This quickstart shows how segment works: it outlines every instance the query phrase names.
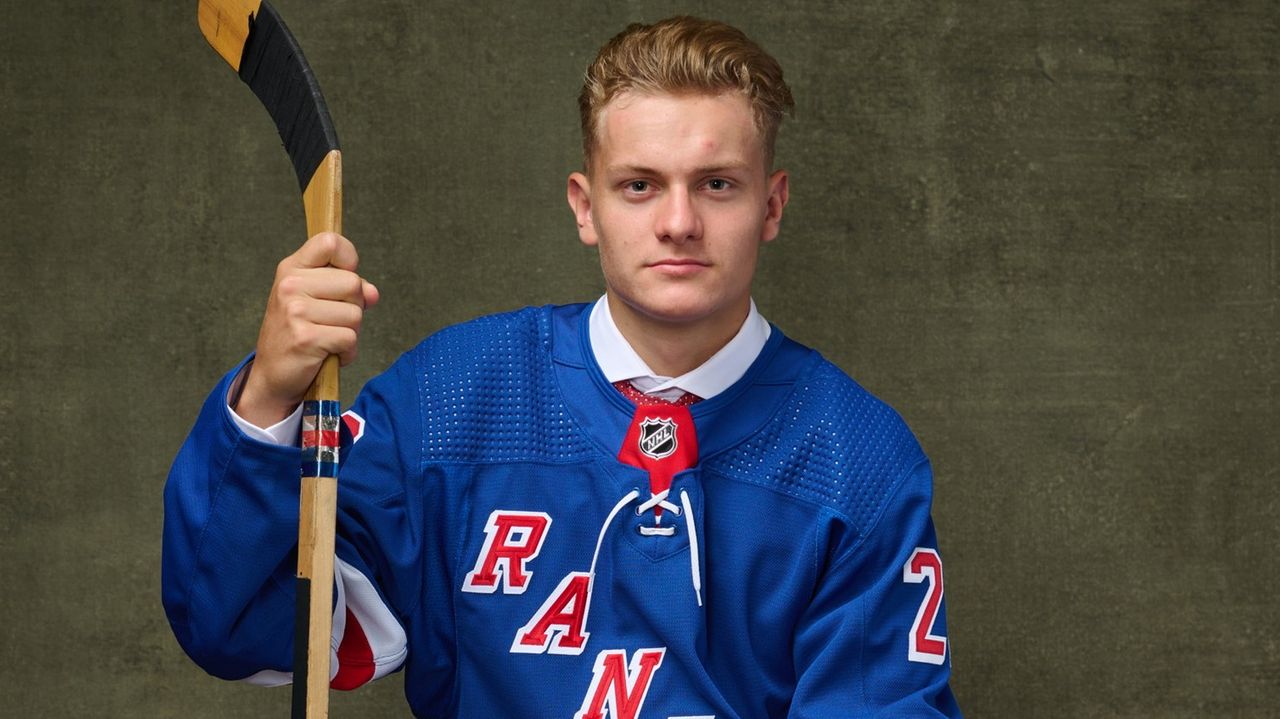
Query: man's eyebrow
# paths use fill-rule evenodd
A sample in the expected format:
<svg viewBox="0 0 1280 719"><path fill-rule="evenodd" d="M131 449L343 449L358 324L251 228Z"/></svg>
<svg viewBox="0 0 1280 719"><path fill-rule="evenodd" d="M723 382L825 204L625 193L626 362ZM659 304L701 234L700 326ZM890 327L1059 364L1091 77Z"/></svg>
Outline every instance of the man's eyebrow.
<svg viewBox="0 0 1280 719"><path fill-rule="evenodd" d="M610 175L642 175L651 176L660 174L656 169L638 165L622 164L615 164L613 165L608 165L604 168L606 173Z"/></svg>
<svg viewBox="0 0 1280 719"><path fill-rule="evenodd" d="M665 173L653 168L641 165L633 165L624 163L620 164L607 165L604 169L605 173L611 176L628 175L659 176ZM718 163L702 167L693 168L690 174L701 175L712 175L721 173L741 171L750 169L751 163L744 161L730 161L732 162Z"/></svg>

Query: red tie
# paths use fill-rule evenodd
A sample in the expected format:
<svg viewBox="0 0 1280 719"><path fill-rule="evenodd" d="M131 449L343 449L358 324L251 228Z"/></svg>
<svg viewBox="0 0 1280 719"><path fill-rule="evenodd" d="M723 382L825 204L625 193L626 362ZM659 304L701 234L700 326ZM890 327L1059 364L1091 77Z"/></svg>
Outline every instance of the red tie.
<svg viewBox="0 0 1280 719"><path fill-rule="evenodd" d="M686 392L675 400L667 400L657 396L649 395L643 393L634 387L629 380L621 380L613 383L614 387L629 400L636 405L674 405L687 406L702 400L692 393Z"/></svg>
<svg viewBox="0 0 1280 719"><path fill-rule="evenodd" d="M627 380L614 383L614 387L637 406L631 423L617 458L624 463L647 470L650 478L650 493L656 494L669 489L674 475L697 463L698 451L695 427L687 406L701 400L695 395L687 392L674 402L641 393ZM662 511L659 506L655 511L655 517Z"/></svg>

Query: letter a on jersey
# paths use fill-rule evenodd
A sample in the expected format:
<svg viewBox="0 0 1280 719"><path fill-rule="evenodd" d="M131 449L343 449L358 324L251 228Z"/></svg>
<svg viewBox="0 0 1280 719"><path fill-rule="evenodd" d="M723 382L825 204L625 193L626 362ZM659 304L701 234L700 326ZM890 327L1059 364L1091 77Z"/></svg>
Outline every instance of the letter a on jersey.
<svg viewBox="0 0 1280 719"><path fill-rule="evenodd" d="M527 564L539 554L552 520L548 514L541 512L530 512L495 510L490 515L485 528L486 537L473 569L465 577L462 592L493 594L501 583L503 594L523 594L528 587L532 574Z"/></svg>
<svg viewBox="0 0 1280 719"><path fill-rule="evenodd" d="M584 650L589 634L584 631L590 599L591 574L583 572L573 572L568 574L548 597L530 621L517 631L510 651L514 653L578 655Z"/></svg>
<svg viewBox="0 0 1280 719"><path fill-rule="evenodd" d="M574 715L574 719L604 719L606 706L608 719L638 719L654 674L662 662L666 648L638 649L627 666L625 650L606 650L599 653L595 662L593 678L580 710Z"/></svg>

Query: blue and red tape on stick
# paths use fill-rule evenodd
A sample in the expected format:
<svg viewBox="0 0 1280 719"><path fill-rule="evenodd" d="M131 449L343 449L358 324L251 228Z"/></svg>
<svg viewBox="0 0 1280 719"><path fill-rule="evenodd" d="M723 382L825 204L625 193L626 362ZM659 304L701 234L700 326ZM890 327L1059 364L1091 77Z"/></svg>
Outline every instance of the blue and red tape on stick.
<svg viewBox="0 0 1280 719"><path fill-rule="evenodd" d="M301 442L301 477L325 477L336 478L338 469L341 421L338 400L308 400L303 403Z"/></svg>

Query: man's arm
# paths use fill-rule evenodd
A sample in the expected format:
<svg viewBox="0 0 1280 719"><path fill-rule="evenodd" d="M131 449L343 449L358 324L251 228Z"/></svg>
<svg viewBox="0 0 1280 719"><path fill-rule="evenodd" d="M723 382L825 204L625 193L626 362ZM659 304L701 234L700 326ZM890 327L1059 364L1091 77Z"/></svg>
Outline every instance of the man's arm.
<svg viewBox="0 0 1280 719"><path fill-rule="evenodd" d="M934 529L930 519L931 475L928 463L922 459L900 482L883 515L862 542L830 562L796 632L794 657L798 678L790 719L830 719L834 717L960 717L960 713L949 686L950 654L945 617L944 582Z"/></svg>
<svg viewBox="0 0 1280 719"><path fill-rule="evenodd" d="M342 236L327 232L313 237L278 265L253 359L226 376L207 402L175 462L165 491L164 600L174 630L185 649L212 674L236 679L261 670L282 671L292 664L290 629L293 620L298 511L298 451L296 442L272 443L270 434L251 429L271 425L294 412L325 357L336 353L345 365L354 359L364 309L378 302L377 289L356 274L358 259L353 245ZM357 568L366 564L354 550L348 562L339 557L336 580L340 602L334 624L335 648L345 632L347 594L357 598L375 595ZM362 613L374 624L391 626L375 608Z"/></svg>
<svg viewBox="0 0 1280 719"><path fill-rule="evenodd" d="M221 380L204 404L192 430L175 459L164 492L165 509L162 554L162 596L172 629L183 648L207 671L222 678L239 679L265 668L287 669L291 666L298 489L297 448L260 443L242 434L231 420L225 399L237 369Z"/></svg>
<svg viewBox="0 0 1280 719"><path fill-rule="evenodd" d="M269 685L290 681L295 603L294 579L298 496L298 447L277 445L252 438L240 429L224 400L239 368L228 374L208 398L193 429L177 457L166 486L163 558L163 602L180 644L197 663L215 676ZM344 484L339 502L332 674L335 688L352 688L396 669L408 654L402 616L396 609L415 602L419 571L416 555L409 554L420 540L409 531L421 518L408 519L418 466L418 442L405 440L419 432L412 360L407 356L367 386L343 421Z"/></svg>

